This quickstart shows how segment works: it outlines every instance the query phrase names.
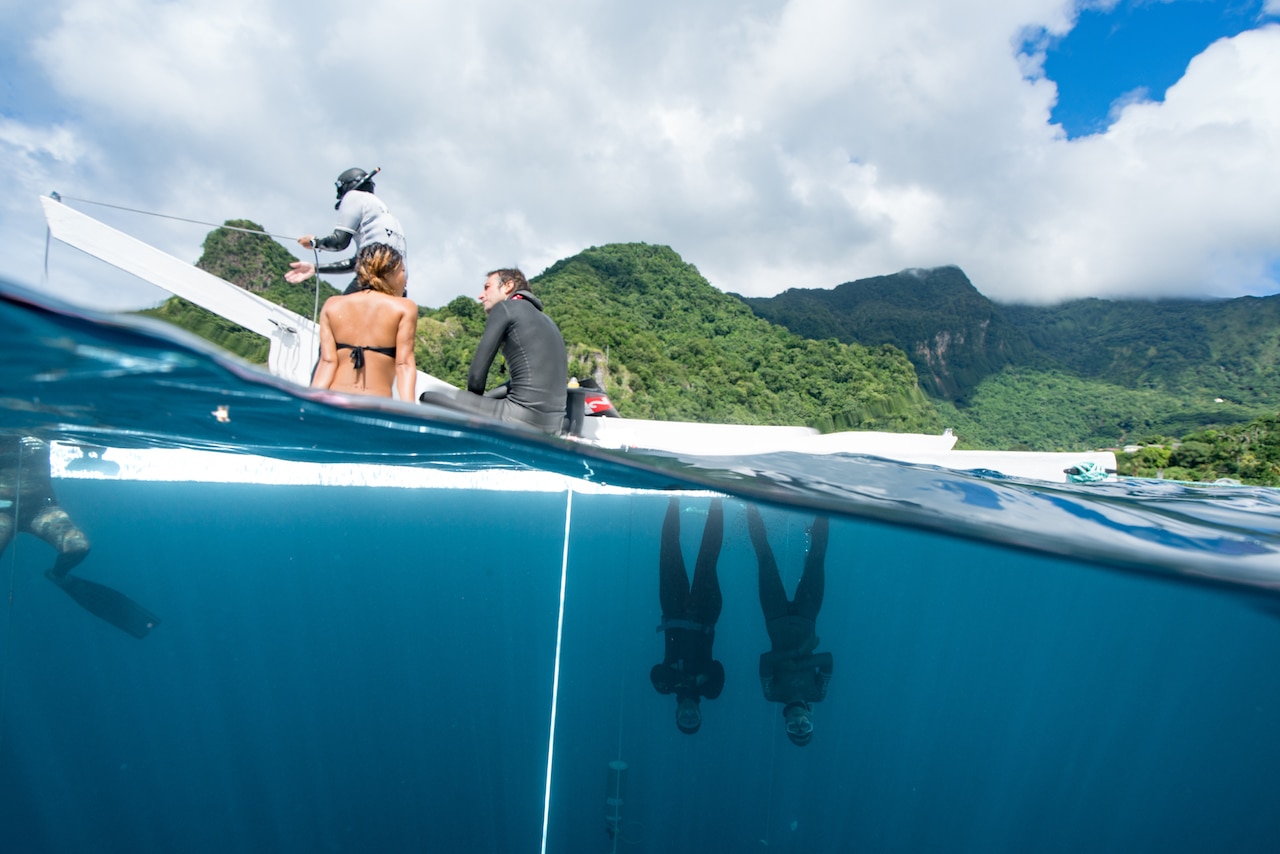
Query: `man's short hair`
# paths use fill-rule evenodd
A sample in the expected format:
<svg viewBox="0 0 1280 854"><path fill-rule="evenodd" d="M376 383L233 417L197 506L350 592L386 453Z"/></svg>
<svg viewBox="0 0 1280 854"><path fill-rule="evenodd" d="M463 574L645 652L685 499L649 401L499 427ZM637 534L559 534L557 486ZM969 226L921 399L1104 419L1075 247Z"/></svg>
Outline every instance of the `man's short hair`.
<svg viewBox="0 0 1280 854"><path fill-rule="evenodd" d="M513 292L523 290L530 290L527 280L523 273L518 268L505 268L501 269L493 270L486 274L486 279L497 274L501 286L505 286L508 282L515 282Z"/></svg>

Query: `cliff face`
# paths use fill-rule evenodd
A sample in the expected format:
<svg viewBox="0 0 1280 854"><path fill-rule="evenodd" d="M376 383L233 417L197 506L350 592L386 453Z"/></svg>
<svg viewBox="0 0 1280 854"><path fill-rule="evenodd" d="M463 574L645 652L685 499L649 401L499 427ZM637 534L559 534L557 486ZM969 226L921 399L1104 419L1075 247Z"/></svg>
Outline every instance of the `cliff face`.
<svg viewBox="0 0 1280 854"><path fill-rule="evenodd" d="M210 232L204 243L203 254L195 266L261 296L281 283L294 258L284 247L266 235L250 233L233 229L249 229L253 231L263 231L263 227L249 220L228 220L223 227Z"/></svg>
<svg viewBox="0 0 1280 854"><path fill-rule="evenodd" d="M922 387L932 396L962 402L983 379L1009 365L1022 364L1035 360L1035 349L1026 333L1007 322L995 304L980 294L959 268L951 266L927 270L913 270L841 284L832 290L788 290L775 297L744 300L758 316L784 326L805 337L820 338L833 337L845 343L858 342L870 347L888 343L906 352L915 367Z"/></svg>

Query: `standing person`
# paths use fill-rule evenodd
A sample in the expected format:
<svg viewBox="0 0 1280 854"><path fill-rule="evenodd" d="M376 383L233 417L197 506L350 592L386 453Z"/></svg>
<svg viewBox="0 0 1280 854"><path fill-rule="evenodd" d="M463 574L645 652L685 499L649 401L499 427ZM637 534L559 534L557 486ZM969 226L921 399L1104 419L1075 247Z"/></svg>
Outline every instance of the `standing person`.
<svg viewBox="0 0 1280 854"><path fill-rule="evenodd" d="M709 508L692 581L688 578L679 542L680 512L678 498L671 497L663 525L659 564L659 580L662 623L659 627L665 638L664 661L651 669L650 678L655 689L662 695L676 694L676 726L686 734L696 734L701 724L700 698L716 699L723 689L725 678L723 665L712 657L715 628L723 604L716 571L723 535L723 513L720 499L713 499Z"/></svg>
<svg viewBox="0 0 1280 854"><path fill-rule="evenodd" d="M157 617L119 591L69 574L89 553L90 545L84 533L58 503L52 488L48 443L36 437L0 432L0 554L4 551L18 532L28 532L45 541L57 551L57 558L45 575L88 611L135 637L142 638L160 621Z"/></svg>
<svg viewBox="0 0 1280 854"><path fill-rule="evenodd" d="M788 599L769 543L763 520L754 505L747 505L749 534L757 556L759 597L773 649L761 655L759 671L764 695L768 701L783 704L784 731L795 745L804 746L811 741L813 729L811 718L812 704L824 699L833 669L832 653L814 653L820 639L816 635L816 619L822 604L825 585L825 556L828 534L828 519L819 515L811 527L811 541L804 568L793 599Z"/></svg>
<svg viewBox="0 0 1280 854"><path fill-rule="evenodd" d="M526 424L552 434L562 431L566 412L567 382L567 352L559 327L543 312L543 304L531 291L523 273L517 268L494 270L487 275L479 300L487 315L486 326L469 369L466 391L455 392L423 392L421 402L494 418L505 422ZM509 380L485 394L485 385L492 362L500 350L504 358Z"/></svg>
<svg viewBox="0 0 1280 854"><path fill-rule="evenodd" d="M309 234L297 239L304 248L338 252L345 250L354 238L357 255L364 246L376 243L386 244L399 252L402 258L407 259L407 247L401 223L389 210L383 201L375 196L373 178L381 169L368 173L359 168L354 167L343 172L336 180L339 220L332 234L319 238ZM317 273L344 273L354 271L356 264L356 256L319 267L310 262L296 261L291 264L291 269L285 276L287 282L298 283ZM353 280L344 292L350 294L359 287L358 280ZM407 291L395 295L405 296Z"/></svg>
<svg viewBox="0 0 1280 854"><path fill-rule="evenodd" d="M401 401L410 402L414 399L416 376L414 345L418 314L417 304L404 297L405 273L403 258L397 250L385 244L375 243L364 246L357 254L356 273L357 289L347 294L329 297L320 313L320 358L311 383L312 387L351 393L392 397L392 381ZM338 360L338 350L350 350L350 359Z"/></svg>

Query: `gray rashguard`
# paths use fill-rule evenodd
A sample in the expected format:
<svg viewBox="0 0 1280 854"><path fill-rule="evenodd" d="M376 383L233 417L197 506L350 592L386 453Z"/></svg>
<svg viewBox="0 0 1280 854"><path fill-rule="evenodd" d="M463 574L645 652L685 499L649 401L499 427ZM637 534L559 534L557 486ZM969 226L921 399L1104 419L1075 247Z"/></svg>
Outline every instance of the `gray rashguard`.
<svg viewBox="0 0 1280 854"><path fill-rule="evenodd" d="M403 228L399 220L389 210L383 201L371 193L354 189L344 195L338 207L338 221L333 234L317 239L314 245L320 250L343 251L354 238L357 253L366 245L381 243L396 249L405 260L406 274L408 270L407 248ZM354 270L354 258L321 266L319 272L348 272Z"/></svg>

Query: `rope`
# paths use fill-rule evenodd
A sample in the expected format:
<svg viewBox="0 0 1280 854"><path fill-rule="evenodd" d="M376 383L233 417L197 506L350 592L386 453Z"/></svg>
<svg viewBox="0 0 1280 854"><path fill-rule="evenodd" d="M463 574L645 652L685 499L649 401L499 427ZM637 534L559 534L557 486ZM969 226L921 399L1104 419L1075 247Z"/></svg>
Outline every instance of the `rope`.
<svg viewBox="0 0 1280 854"><path fill-rule="evenodd" d="M551 713L549 736L541 852L546 854L551 791L560 668L567 572L567 564L569 552L571 513L573 489L571 485L567 493L562 562L562 571L559 596L559 607L553 677Z"/></svg>
<svg viewBox="0 0 1280 854"><path fill-rule="evenodd" d="M189 223L260 235L285 240L296 240L296 236L280 235L256 229L251 229L192 219L150 211L74 197L59 195L59 199L72 201L105 207L128 212Z"/></svg>
<svg viewBox="0 0 1280 854"><path fill-rule="evenodd" d="M143 215L257 235L289 241L296 240L294 236L276 234L262 230L239 227L193 219L75 197L54 193L52 197L60 201L74 201ZM319 290L321 282L318 275L319 261L318 250L313 241L312 248L316 270L312 277L315 281L315 295L312 320L317 323L319 308ZM49 249L51 238L51 231L47 226L44 262L44 285L48 282Z"/></svg>
<svg viewBox="0 0 1280 854"><path fill-rule="evenodd" d="M319 260L318 250L313 240L312 248L314 259L314 264L316 271L311 278L315 281L313 315L312 319L313 323L318 323L319 299L319 292L321 281L318 276Z"/></svg>
<svg viewBox="0 0 1280 854"><path fill-rule="evenodd" d="M620 675L619 682L619 698L617 753L617 761L622 762L622 755L624 724L625 700L627 680ZM630 590L629 579L632 560L628 558L626 573L623 580L623 587L624 591L622 613L626 614ZM631 522L628 526L628 557L632 558L633 543L631 532L636 531L635 518L635 500L630 502ZM623 835L622 825L623 823L621 807L618 812L619 823L613 835L612 840L611 854L617 854L620 839Z"/></svg>
<svg viewBox="0 0 1280 854"><path fill-rule="evenodd" d="M769 845L772 816L772 804L774 800L774 791L777 763L777 751L779 739L775 734L769 739L771 752L769 767L769 781L767 786L766 811L763 836L760 841L765 845ZM771 728L773 725L772 704L769 704L770 713L769 718Z"/></svg>

